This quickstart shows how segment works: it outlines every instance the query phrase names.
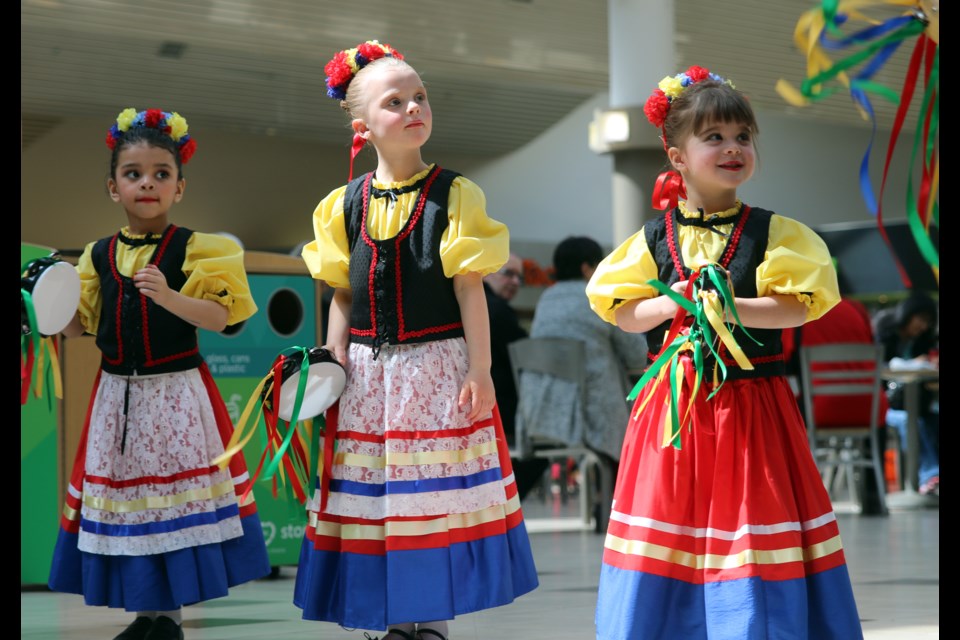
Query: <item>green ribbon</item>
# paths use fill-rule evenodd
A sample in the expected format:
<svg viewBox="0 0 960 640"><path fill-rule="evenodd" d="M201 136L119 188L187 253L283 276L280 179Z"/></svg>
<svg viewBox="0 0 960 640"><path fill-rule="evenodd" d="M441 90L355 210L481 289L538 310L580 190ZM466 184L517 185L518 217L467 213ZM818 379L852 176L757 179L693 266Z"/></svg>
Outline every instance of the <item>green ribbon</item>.
<svg viewBox="0 0 960 640"><path fill-rule="evenodd" d="M734 321L724 323L728 328L736 326L752 341L762 346L744 327L736 309L734 294L728 283L726 271L718 265L712 264L701 268L691 283L693 300L689 300L659 280L650 280L646 283L679 305L678 316L681 309L693 318L688 334L679 333L661 352L650 367L646 370L627 397L630 402L636 400L644 387L660 375L663 368L669 363L670 405L671 418L677 432L671 439L671 445L677 449L681 449L680 434L682 427L680 412L680 385L676 384L678 372L683 373L680 350L689 351L695 375L695 393L704 377L707 359L705 352L710 352L719 371L718 382L709 395L708 400L712 398L724 384L728 373L727 367L719 351L719 339L708 319L707 308L700 293L709 289L715 291L723 309L728 309ZM671 330L677 321L676 315Z"/></svg>
<svg viewBox="0 0 960 640"><path fill-rule="evenodd" d="M32 343L33 352L35 364L39 358L40 350L40 336L36 316L35 307L30 293L21 287L21 295L27 314L30 333L26 335L21 331L21 347L24 357L27 357Z"/></svg>
<svg viewBox="0 0 960 640"><path fill-rule="evenodd" d="M835 20L835 17L838 11L839 0L822 0L821 7L827 29L834 33L840 33L841 31Z"/></svg>
<svg viewBox="0 0 960 640"><path fill-rule="evenodd" d="M661 354L645 372L627 397L627 401L634 401L638 396L643 387L652 379L657 376L661 368L673 360L676 353L685 342L678 339L661 351Z"/></svg>
<svg viewBox="0 0 960 640"><path fill-rule="evenodd" d="M281 445L277 450L264 473L265 479L271 479L274 475L295 434L307 382L307 376L309 368L308 349L304 347L291 347L281 351L280 356L287 357L299 352L303 355L300 367L300 374L291 419L288 423L288 428ZM282 385L282 380L274 379L273 385ZM274 412L279 415L279 407L274 407ZM278 426L281 421L278 416Z"/></svg>
<svg viewBox="0 0 960 640"><path fill-rule="evenodd" d="M850 83L852 89L858 89L867 92L873 93L882 98L895 105L899 104L900 97L897 92L880 83L873 81L858 79L853 79Z"/></svg>
<svg viewBox="0 0 960 640"><path fill-rule="evenodd" d="M939 45L934 52L934 58L919 114L910 160L906 193L906 206L909 227L920 251L926 261L935 268L939 268L939 254L931 239L918 210L913 187L913 173L918 150L923 142L924 116L930 108L931 99L934 103L924 153L924 167L928 166L935 152L939 125ZM939 209L938 202L934 201L934 220L939 228ZM931 192L928 197L936 197Z"/></svg>
<svg viewBox="0 0 960 640"><path fill-rule="evenodd" d="M21 329L20 342L21 340L21 351L24 358L27 358L32 345L34 356L34 368L39 360L41 348L41 341L42 337L39 331L36 315L35 306L32 299L32 295L25 289L21 288L21 296L27 314L30 333L25 335ZM33 263L41 258L34 258L21 265L21 278L27 272Z"/></svg>

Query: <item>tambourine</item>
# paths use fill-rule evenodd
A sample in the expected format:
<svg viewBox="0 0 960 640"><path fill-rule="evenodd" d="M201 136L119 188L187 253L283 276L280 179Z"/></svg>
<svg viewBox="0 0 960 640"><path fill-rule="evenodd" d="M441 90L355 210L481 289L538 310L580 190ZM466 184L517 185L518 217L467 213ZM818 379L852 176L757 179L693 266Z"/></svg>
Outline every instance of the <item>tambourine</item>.
<svg viewBox="0 0 960 640"><path fill-rule="evenodd" d="M346 371L329 350L318 347L308 349L302 349L284 357L281 367L281 377L279 399L276 415L281 419L289 422L293 417L293 412L296 402L305 352L308 360L307 380L298 414L298 420L312 418L322 414L340 398L346 383ZM272 385L264 387L262 397L266 405L272 402Z"/></svg>
<svg viewBox="0 0 960 640"><path fill-rule="evenodd" d="M53 336L62 331L75 316L80 299L80 280L75 268L70 264L61 260L55 255L34 259L25 265L21 273L21 334L28 334L32 331L28 308L31 303L35 317L37 331L44 336Z"/></svg>

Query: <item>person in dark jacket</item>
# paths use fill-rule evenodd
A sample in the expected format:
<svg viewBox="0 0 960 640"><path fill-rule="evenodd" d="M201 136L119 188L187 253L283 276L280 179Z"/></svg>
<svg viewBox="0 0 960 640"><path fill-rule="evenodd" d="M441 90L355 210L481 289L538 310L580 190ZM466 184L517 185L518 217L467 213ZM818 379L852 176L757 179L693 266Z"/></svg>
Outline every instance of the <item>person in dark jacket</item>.
<svg viewBox="0 0 960 640"><path fill-rule="evenodd" d="M521 326L516 312L509 302L515 297L523 283L523 263L521 257L513 253L501 269L484 277L483 281L490 321L491 363L491 374L494 384L496 399L508 444L512 447L515 443L518 397L507 345L514 341L528 337L527 331ZM512 459L520 501L524 498L535 485L549 465L549 460L540 458L517 459Z"/></svg>

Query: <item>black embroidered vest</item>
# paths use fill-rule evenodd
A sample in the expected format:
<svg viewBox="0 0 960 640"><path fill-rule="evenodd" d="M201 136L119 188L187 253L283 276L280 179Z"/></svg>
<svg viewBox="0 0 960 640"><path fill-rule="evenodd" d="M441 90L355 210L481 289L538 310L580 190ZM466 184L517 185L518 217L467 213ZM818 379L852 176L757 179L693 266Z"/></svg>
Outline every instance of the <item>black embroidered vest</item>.
<svg viewBox="0 0 960 640"><path fill-rule="evenodd" d="M187 280L182 270L187 243L193 232L170 224L161 236L149 236L145 239L128 239L120 234L98 241L92 249L92 262L99 276L102 298L102 309L96 339L96 343L102 354L101 365L103 370L118 375L147 375L187 370L198 366L203 362L199 352L196 327L173 314L139 293L132 279L121 274L116 263L117 242L157 244L149 264L157 266L164 275L170 288L178 292Z"/></svg>
<svg viewBox="0 0 960 640"><path fill-rule="evenodd" d="M773 212L744 205L734 217L724 219L723 223L733 223L733 229L718 263L729 271L736 297L757 298L756 281L756 269L763 262L768 243L769 227ZM669 286L690 276L691 270L684 265L679 242L679 224L693 224L699 226L711 226L710 220L687 219L676 209L644 225L645 239L658 268L658 278ZM734 337L754 366L753 371L741 369L724 348L720 352L726 365L729 379L760 377L783 375L785 371L780 329L748 328L749 333L762 344L755 343L737 326L732 332ZM672 320L661 324L647 333L648 348L652 358L659 353ZM706 360L711 371L713 366L713 356Z"/></svg>
<svg viewBox="0 0 960 640"><path fill-rule="evenodd" d="M372 345L376 354L383 344L417 343L463 336L463 327L452 279L445 277L439 251L441 238L448 225L447 208L449 191L457 173L435 167L421 181L402 189L382 191L372 187L372 173L349 182L344 197L345 224L350 248L349 278L353 296L351 314L351 340ZM367 217L371 197L390 197L417 190L419 195L409 219L396 236L385 240L374 240L368 233Z"/></svg>

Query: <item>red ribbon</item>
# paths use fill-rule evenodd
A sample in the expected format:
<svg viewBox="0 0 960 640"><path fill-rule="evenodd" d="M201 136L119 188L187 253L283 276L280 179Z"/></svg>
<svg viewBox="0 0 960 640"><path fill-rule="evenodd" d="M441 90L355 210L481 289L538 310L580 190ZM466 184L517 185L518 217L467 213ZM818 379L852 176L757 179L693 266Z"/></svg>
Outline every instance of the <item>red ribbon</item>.
<svg viewBox="0 0 960 640"><path fill-rule="evenodd" d="M336 433L339 420L339 400L328 408L326 415L326 426L324 436L323 459L323 466L320 481L320 492L321 494L320 505L318 513L323 513L326 507L329 491L329 481L331 475L334 458L334 450L336 438Z"/></svg>
<svg viewBox="0 0 960 640"><path fill-rule="evenodd" d="M26 363L24 360L23 353L21 353L21 405L25 405L27 401L32 380L33 371L35 362L34 350L30 348L27 353ZM30 340L38 339L34 336L30 336Z"/></svg>
<svg viewBox="0 0 960 640"><path fill-rule="evenodd" d="M366 143L366 139L359 134L354 134L353 139L350 156L350 166L348 182L353 179L354 160Z"/></svg>
<svg viewBox="0 0 960 640"><path fill-rule="evenodd" d="M687 315L687 311L679 305L677 310L665 337L661 344L661 351L654 356L649 356L651 360L655 360L673 343L684 327L688 328L692 322L692 317ZM686 286L682 294L685 299L692 301L693 288L692 284L699 276L699 269L692 271L687 281Z"/></svg>
<svg viewBox="0 0 960 640"><path fill-rule="evenodd" d="M683 179L681 175L675 171L668 171L660 174L657 179L653 192L652 199L652 207L657 210L671 210L678 205L678 200L687 196Z"/></svg>
<svg viewBox="0 0 960 640"><path fill-rule="evenodd" d="M883 225L882 210L884 192L893 153L911 101L922 61L926 37L921 35L918 39L910 60L904 82L899 104L888 145L880 188L877 199L877 218L878 228L893 257L895 265L900 273L901 279L907 289L912 288L912 283L895 251Z"/></svg>
<svg viewBox="0 0 960 640"><path fill-rule="evenodd" d="M306 503L307 496L298 474L296 466L290 456L284 456L282 460L284 467L287 471L288 481L293 492L297 500L302 504ZM283 436L277 431L278 441L276 446L279 448L283 442ZM284 422L288 429L296 427L288 422ZM274 478L274 497L276 497L276 475ZM296 439L293 439L293 448L297 450Z"/></svg>
<svg viewBox="0 0 960 640"><path fill-rule="evenodd" d="M918 212L921 220L925 225L929 222L927 218L928 205L931 194L933 174L936 163L936 157L929 157L927 153L927 145L932 119L935 100L931 99L923 119L923 135L922 178L918 203ZM921 41L924 41L925 56L924 67L924 87L928 85L932 69L937 43L921 35Z"/></svg>
<svg viewBox="0 0 960 640"><path fill-rule="evenodd" d="M263 417L266 433L266 441L258 464L250 479L248 487L241 497L241 504L244 503L261 473L272 448L273 442L277 440L276 435L277 412L279 411L280 389L282 378L282 370L284 359L282 355L273 362L273 380L271 396L271 411L263 410ZM274 486L274 497L276 495Z"/></svg>

